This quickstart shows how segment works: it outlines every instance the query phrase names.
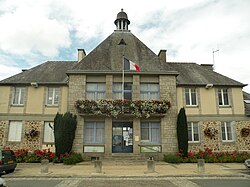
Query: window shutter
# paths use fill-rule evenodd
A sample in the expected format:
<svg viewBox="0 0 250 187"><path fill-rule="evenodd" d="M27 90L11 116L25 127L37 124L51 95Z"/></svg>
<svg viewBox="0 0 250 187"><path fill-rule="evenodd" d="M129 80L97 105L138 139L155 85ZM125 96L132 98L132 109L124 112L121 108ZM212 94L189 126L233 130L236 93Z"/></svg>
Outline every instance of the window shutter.
<svg viewBox="0 0 250 187"><path fill-rule="evenodd" d="M22 122L20 121L11 121L10 124L9 128L8 141L12 141L19 142L21 141L22 127Z"/></svg>

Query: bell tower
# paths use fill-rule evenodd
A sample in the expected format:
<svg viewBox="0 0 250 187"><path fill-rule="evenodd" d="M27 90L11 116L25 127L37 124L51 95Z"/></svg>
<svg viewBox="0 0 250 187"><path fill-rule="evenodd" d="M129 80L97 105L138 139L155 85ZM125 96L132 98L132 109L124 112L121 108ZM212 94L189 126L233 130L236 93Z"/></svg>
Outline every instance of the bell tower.
<svg viewBox="0 0 250 187"><path fill-rule="evenodd" d="M128 25L130 24L130 20L129 22L127 15L123 10L122 8L121 10L117 15L117 17L114 23L115 23L116 27L116 30L123 30L121 31L125 30L128 30Z"/></svg>

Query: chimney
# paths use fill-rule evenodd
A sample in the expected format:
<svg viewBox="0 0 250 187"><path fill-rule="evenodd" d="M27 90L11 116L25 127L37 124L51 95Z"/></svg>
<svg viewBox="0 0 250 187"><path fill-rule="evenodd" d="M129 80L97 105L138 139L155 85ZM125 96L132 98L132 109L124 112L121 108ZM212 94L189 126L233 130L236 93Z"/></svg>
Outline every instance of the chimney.
<svg viewBox="0 0 250 187"><path fill-rule="evenodd" d="M213 64L200 64L200 65L208 70L214 71L213 70Z"/></svg>
<svg viewBox="0 0 250 187"><path fill-rule="evenodd" d="M78 64L86 55L86 54L84 49L78 49Z"/></svg>
<svg viewBox="0 0 250 187"><path fill-rule="evenodd" d="M158 55L158 56L160 60L160 62L166 62L166 51L168 50L160 50L159 54Z"/></svg>

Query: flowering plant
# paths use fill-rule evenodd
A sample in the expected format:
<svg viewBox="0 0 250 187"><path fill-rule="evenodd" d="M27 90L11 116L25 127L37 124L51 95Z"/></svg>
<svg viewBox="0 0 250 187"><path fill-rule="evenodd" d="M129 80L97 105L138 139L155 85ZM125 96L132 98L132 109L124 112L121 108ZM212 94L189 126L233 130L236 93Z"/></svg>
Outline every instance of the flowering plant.
<svg viewBox="0 0 250 187"><path fill-rule="evenodd" d="M214 137L218 134L218 130L212 127L206 127L205 131L204 129L204 134L212 139Z"/></svg>
<svg viewBox="0 0 250 187"><path fill-rule="evenodd" d="M241 130L241 134L243 137L247 137L250 133L250 128L242 128Z"/></svg>
<svg viewBox="0 0 250 187"><path fill-rule="evenodd" d="M33 138L39 135L39 131L35 130L36 129L32 129L27 132L25 132L25 134L28 138L29 137Z"/></svg>
<svg viewBox="0 0 250 187"><path fill-rule="evenodd" d="M131 114L136 117L139 118L143 116L147 117L148 118L153 114L165 114L170 107L170 102L168 101L148 100L138 100L134 101L130 100L96 100L98 101L90 100L77 100L75 103L75 107L81 115L82 114L87 114L102 115L111 116L116 118L118 115L123 114Z"/></svg>
<svg viewBox="0 0 250 187"><path fill-rule="evenodd" d="M181 158L180 162L187 163L197 163L197 159L205 159L205 162L208 163L238 163L243 162L247 159L250 158L250 154L247 152L239 152L235 150L236 151L230 151L222 152L224 151L217 152L219 151L214 151L211 149L206 148L205 150L200 150L197 152L188 151L188 157L186 158L182 158L182 154L178 152L176 155L176 156ZM164 155L164 160L168 162L169 160L166 160L166 155ZM171 162L174 159L170 160Z"/></svg>

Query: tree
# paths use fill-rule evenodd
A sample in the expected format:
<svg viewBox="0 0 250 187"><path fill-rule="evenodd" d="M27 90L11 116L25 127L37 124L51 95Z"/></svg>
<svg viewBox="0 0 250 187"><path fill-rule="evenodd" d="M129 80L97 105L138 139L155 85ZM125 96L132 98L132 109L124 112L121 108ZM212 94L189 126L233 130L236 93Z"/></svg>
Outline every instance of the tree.
<svg viewBox="0 0 250 187"><path fill-rule="evenodd" d="M64 115L62 114L57 113L54 119L54 128L55 146L56 156L60 156L60 154L62 154L69 153L72 149L73 143L75 136L75 132L77 124L76 115L73 116L70 112L66 112Z"/></svg>
<svg viewBox="0 0 250 187"><path fill-rule="evenodd" d="M186 117L185 110L184 108L181 108L178 115L177 120L177 131L178 145L179 151L182 155L182 157L187 157L188 155L188 136L187 121Z"/></svg>

